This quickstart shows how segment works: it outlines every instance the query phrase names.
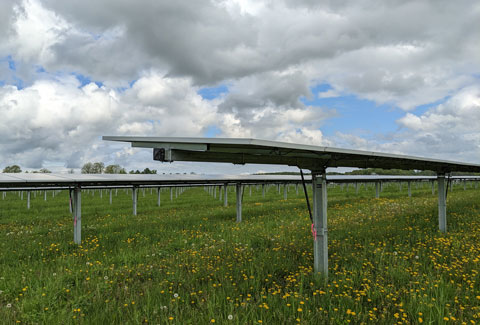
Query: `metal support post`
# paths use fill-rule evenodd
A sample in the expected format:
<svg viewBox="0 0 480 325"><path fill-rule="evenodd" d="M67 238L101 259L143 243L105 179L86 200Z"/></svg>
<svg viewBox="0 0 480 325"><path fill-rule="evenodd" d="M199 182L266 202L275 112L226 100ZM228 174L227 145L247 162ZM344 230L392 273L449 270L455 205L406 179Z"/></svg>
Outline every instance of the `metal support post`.
<svg viewBox="0 0 480 325"><path fill-rule="evenodd" d="M380 192L380 184L379 182L375 182L375 192L376 190L375 198L379 198Z"/></svg>
<svg viewBox="0 0 480 325"><path fill-rule="evenodd" d="M170 198L172 202L173 200L173 189L174 188L170 187Z"/></svg>
<svg viewBox="0 0 480 325"><path fill-rule="evenodd" d="M265 198L265 184L262 184L262 197Z"/></svg>
<svg viewBox="0 0 480 325"><path fill-rule="evenodd" d="M284 184L284 200L287 200L287 184Z"/></svg>
<svg viewBox="0 0 480 325"><path fill-rule="evenodd" d="M77 186L77 187L74 188L73 193L74 215L74 243L80 245L81 243L81 188Z"/></svg>
<svg viewBox="0 0 480 325"><path fill-rule="evenodd" d="M31 195L31 191L27 191L27 209L30 209Z"/></svg>
<svg viewBox="0 0 480 325"><path fill-rule="evenodd" d="M242 220L242 196L243 188L242 184L238 183L236 185L236 211L237 215L236 220L237 222L241 222Z"/></svg>
<svg viewBox="0 0 480 325"><path fill-rule="evenodd" d="M133 215L136 216L137 214L137 209L138 189L136 186L134 186L132 192L133 210Z"/></svg>
<svg viewBox="0 0 480 325"><path fill-rule="evenodd" d="M228 205L228 184L225 184L224 187L224 207L227 207Z"/></svg>
<svg viewBox="0 0 480 325"><path fill-rule="evenodd" d="M412 196L411 187L411 183L409 180L408 185L408 196L411 197Z"/></svg>
<svg viewBox="0 0 480 325"><path fill-rule="evenodd" d="M446 197L445 178L445 174L438 174L437 178L438 182L438 201L439 223L439 229L442 233L447 231L446 208Z"/></svg>
<svg viewBox="0 0 480 325"><path fill-rule="evenodd" d="M327 219L327 190L326 175L325 171L318 173L312 171L313 191L313 222L312 229L314 240L314 273L322 273L326 278L328 275L328 242Z"/></svg>
<svg viewBox="0 0 480 325"><path fill-rule="evenodd" d="M157 206L160 207L161 203L161 189L159 186L157 189Z"/></svg>

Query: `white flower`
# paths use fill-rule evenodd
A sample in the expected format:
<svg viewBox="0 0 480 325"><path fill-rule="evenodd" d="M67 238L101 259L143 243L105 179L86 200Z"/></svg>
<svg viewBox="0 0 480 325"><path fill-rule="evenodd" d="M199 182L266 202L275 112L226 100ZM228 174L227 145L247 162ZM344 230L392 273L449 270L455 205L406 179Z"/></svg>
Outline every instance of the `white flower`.
<svg viewBox="0 0 480 325"><path fill-rule="evenodd" d="M395 255L399 254L395 251L393 253L393 255L397 256Z"/></svg>
<svg viewBox="0 0 480 325"><path fill-rule="evenodd" d="M54 273L53 272L53 276L56 276L58 274Z"/></svg>
<svg viewBox="0 0 480 325"><path fill-rule="evenodd" d="M233 315L229 314L231 315L228 315L227 319L228 317L228 320L232 320L233 319Z"/></svg>
<svg viewBox="0 0 480 325"><path fill-rule="evenodd" d="M416 254L415 259L417 259L418 261L419 257L418 254L417 256Z"/></svg>
<svg viewBox="0 0 480 325"><path fill-rule="evenodd" d="M9 303L5 306L8 308L11 308L12 304L11 306L11 303Z"/></svg>
<svg viewBox="0 0 480 325"><path fill-rule="evenodd" d="M178 293L176 293L172 296L174 296L174 298L178 298L179 297Z"/></svg>
<svg viewBox="0 0 480 325"><path fill-rule="evenodd" d="M104 276L104 280L108 280L108 276Z"/></svg>

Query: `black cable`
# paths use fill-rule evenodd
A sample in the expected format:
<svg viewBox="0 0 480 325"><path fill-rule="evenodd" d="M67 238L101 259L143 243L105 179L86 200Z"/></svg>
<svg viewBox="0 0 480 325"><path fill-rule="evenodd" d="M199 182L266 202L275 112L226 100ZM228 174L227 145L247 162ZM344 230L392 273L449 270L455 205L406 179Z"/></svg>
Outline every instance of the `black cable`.
<svg viewBox="0 0 480 325"><path fill-rule="evenodd" d="M73 214L75 210L74 207L74 203L72 199L72 190L73 189L69 188L69 196L71 212Z"/></svg>
<svg viewBox="0 0 480 325"><path fill-rule="evenodd" d="M303 187L305 196L308 209L309 213L309 216L312 223L313 225L313 220L312 213L309 200L308 194L305 182L304 175L302 169L300 169L300 171ZM312 182L313 180L313 175L312 177Z"/></svg>
<svg viewBox="0 0 480 325"><path fill-rule="evenodd" d="M445 196L445 200L446 200L448 196L449 186L451 183L451 173L448 174L447 184Z"/></svg>

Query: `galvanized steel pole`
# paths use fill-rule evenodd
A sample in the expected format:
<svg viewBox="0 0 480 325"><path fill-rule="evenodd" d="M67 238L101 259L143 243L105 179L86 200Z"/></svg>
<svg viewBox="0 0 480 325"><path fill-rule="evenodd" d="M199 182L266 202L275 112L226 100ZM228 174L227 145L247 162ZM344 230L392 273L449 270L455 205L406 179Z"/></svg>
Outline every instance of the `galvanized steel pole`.
<svg viewBox="0 0 480 325"><path fill-rule="evenodd" d="M74 243L80 245L81 243L81 188L78 186L74 188L73 192L74 214Z"/></svg>
<svg viewBox="0 0 480 325"><path fill-rule="evenodd" d="M132 192L133 208L133 215L136 216L137 214L137 190L138 190L136 186L134 186Z"/></svg>
<svg viewBox="0 0 480 325"><path fill-rule="evenodd" d="M225 184L224 187L224 207L227 207L228 205L228 184Z"/></svg>
<svg viewBox="0 0 480 325"><path fill-rule="evenodd" d="M325 171L318 173L312 171L313 199L313 222L312 229L314 240L314 272L323 274L326 278L328 275L328 242L327 219L327 190L326 175Z"/></svg>
<svg viewBox="0 0 480 325"><path fill-rule="evenodd" d="M242 184L238 183L236 185L236 211L237 215L236 220L237 222L241 222L242 220L242 196L243 188Z"/></svg>
<svg viewBox="0 0 480 325"><path fill-rule="evenodd" d="M446 201L445 180L445 174L438 174L437 178L438 182L438 199L439 225L439 229L442 233L447 231L446 208Z"/></svg>

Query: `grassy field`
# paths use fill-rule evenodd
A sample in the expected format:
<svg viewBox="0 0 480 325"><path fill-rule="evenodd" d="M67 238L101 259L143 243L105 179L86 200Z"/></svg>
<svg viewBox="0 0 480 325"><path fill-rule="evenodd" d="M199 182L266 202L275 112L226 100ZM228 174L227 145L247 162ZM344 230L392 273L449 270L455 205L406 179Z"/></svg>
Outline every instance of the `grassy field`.
<svg viewBox="0 0 480 325"><path fill-rule="evenodd" d="M457 187L447 195L448 234L438 233L437 196L432 194L430 186L413 188L413 196L408 198L406 185L400 193L397 185L386 185L379 200L374 198L374 188L362 188L357 196L354 188L329 187L329 283L313 274L313 245L308 214L302 191L297 196L292 186L287 200L272 187L263 199L260 189L244 190L243 223L235 223L235 193L229 192L229 208L200 188L189 189L171 202L169 191L162 192L162 206L156 207L156 192L139 193L138 216L132 217L131 196L120 189L111 206L106 193L101 200L98 193L82 193L83 244L79 247L73 244L73 223L68 207L68 193L63 192L44 201L43 194L32 195L32 209L26 210L26 200L11 191L3 201L0 193L0 318L2 323L160 324L263 324L426 323L480 323L480 189Z"/></svg>

